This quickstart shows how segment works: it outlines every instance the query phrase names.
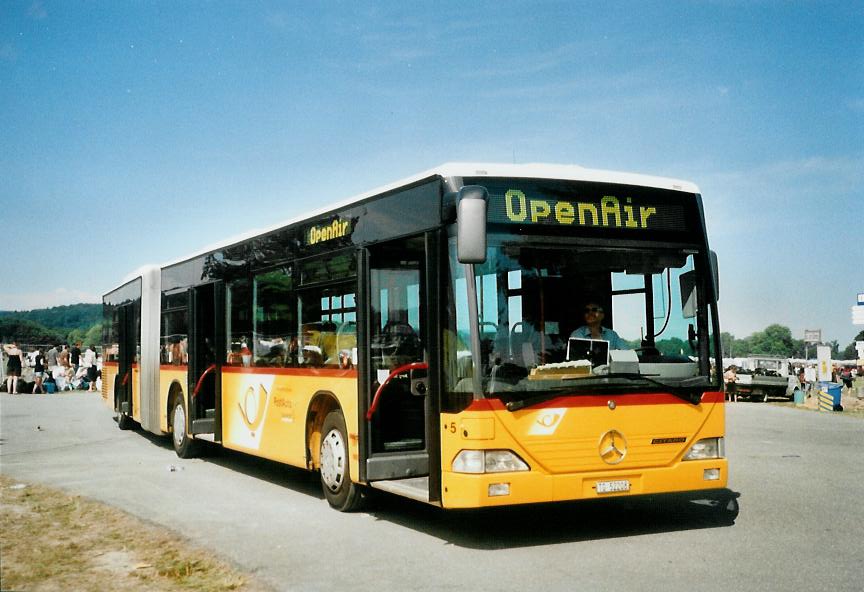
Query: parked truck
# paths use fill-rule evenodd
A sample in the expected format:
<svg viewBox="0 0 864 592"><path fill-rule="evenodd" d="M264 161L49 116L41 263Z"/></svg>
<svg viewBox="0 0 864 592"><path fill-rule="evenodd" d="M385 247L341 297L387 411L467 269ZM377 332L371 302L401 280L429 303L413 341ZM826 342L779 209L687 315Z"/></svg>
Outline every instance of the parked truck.
<svg viewBox="0 0 864 592"><path fill-rule="evenodd" d="M737 392L739 397L744 396L751 400L767 402L769 398L786 398L790 400L794 399L794 389L797 384L797 380L794 376L790 377L788 360L779 356L759 355L751 355L743 361L742 366L738 369Z"/></svg>

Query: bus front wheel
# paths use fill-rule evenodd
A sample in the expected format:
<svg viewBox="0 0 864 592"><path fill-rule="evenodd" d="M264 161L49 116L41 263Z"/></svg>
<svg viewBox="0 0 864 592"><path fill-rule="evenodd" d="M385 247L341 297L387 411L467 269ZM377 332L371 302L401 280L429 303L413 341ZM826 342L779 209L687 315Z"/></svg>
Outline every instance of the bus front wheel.
<svg viewBox="0 0 864 592"><path fill-rule="evenodd" d="M320 466L321 482L324 494L331 507L344 512L354 511L360 508L364 500L365 494L358 485L351 480L349 465L349 452L347 432L343 414L338 410L334 410L327 415L322 426L322 436L320 448Z"/></svg>

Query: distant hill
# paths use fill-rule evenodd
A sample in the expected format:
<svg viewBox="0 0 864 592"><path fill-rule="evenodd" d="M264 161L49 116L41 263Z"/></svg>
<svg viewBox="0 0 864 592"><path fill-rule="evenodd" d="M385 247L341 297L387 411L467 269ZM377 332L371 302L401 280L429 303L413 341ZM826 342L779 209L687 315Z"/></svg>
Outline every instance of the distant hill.
<svg viewBox="0 0 864 592"><path fill-rule="evenodd" d="M16 341L23 347L38 345L47 346L63 343L67 341L67 333L45 327L38 323L12 316L0 316L0 342L5 343Z"/></svg>
<svg viewBox="0 0 864 592"><path fill-rule="evenodd" d="M0 319L10 320L14 319L33 322L45 327L64 333L77 329L85 332L94 325L102 322L102 304L75 304L28 311L0 311Z"/></svg>

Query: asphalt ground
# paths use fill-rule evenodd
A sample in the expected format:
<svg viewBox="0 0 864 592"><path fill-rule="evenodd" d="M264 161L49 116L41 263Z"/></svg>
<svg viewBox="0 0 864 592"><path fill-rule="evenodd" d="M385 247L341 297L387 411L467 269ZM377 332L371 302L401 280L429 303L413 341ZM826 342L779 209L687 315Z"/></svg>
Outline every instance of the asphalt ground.
<svg viewBox="0 0 864 592"><path fill-rule="evenodd" d="M175 531L237 564L277 590L520 590L796 590L862 590L864 566L864 421L837 413L819 413L752 402L727 405L727 454L730 460L730 494L739 508L694 496L554 504L483 511L448 512L384 494L366 511L347 515L330 510L320 491L317 475L228 451L219 451L203 459L177 459L168 440L140 431L120 431L98 394L78 392L49 396L0 394L0 470L4 475L60 488L117 506L143 519Z"/></svg>

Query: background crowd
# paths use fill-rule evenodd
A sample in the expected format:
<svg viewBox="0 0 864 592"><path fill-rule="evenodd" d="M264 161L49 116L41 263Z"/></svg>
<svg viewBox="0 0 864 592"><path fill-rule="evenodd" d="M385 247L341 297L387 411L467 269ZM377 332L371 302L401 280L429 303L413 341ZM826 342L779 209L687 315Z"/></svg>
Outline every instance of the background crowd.
<svg viewBox="0 0 864 592"><path fill-rule="evenodd" d="M49 393L73 390L87 390L92 392L101 389L101 358L96 347L91 344L83 350L80 342L75 343L71 348L66 344L43 346L38 345L20 347L14 340L11 344L2 344L3 359L0 371L3 375L0 390L13 394L30 393Z"/></svg>

